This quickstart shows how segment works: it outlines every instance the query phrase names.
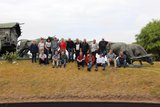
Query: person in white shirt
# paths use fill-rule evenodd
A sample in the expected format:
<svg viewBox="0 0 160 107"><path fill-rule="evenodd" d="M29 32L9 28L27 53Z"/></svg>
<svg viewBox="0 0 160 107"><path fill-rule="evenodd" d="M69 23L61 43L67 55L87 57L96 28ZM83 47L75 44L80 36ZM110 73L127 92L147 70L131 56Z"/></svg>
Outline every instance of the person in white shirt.
<svg viewBox="0 0 160 107"><path fill-rule="evenodd" d="M96 66L95 70L98 71L98 66L102 66L104 68L101 70L105 70L106 65L105 61L105 57L104 59L103 54L100 54L96 61L96 63L95 68Z"/></svg>
<svg viewBox="0 0 160 107"><path fill-rule="evenodd" d="M39 54L42 50L43 52L45 47L44 39L42 37L39 43L38 42Z"/></svg>
<svg viewBox="0 0 160 107"><path fill-rule="evenodd" d="M90 49L91 49L92 54L96 59L96 54L98 51L98 47L99 49L97 42L96 44L96 40L94 39L92 44L91 45Z"/></svg>
<svg viewBox="0 0 160 107"><path fill-rule="evenodd" d="M46 64L46 57L47 59L46 53L45 55L43 50L42 50L39 55L39 64Z"/></svg>
<svg viewBox="0 0 160 107"><path fill-rule="evenodd" d="M47 64L49 64L49 57L48 59L49 55L50 53L51 55L51 40L48 38L45 44L45 52L47 56ZM51 57L50 59L52 59Z"/></svg>

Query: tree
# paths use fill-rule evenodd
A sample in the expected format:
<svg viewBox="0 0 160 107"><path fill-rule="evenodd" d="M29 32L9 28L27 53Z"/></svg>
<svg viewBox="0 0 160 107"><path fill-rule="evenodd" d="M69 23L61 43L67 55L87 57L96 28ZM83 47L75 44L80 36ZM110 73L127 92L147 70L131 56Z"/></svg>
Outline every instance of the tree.
<svg viewBox="0 0 160 107"><path fill-rule="evenodd" d="M153 20L150 22L143 28L142 29L140 33L141 34L136 35L136 39L137 43L141 45L145 48L147 52L152 53L158 57L155 58L160 59L160 20Z"/></svg>

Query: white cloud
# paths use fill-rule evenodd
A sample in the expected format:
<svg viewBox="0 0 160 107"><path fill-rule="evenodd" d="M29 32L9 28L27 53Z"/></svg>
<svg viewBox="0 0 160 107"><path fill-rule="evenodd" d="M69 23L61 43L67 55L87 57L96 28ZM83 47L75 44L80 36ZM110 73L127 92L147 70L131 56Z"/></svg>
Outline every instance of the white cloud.
<svg viewBox="0 0 160 107"><path fill-rule="evenodd" d="M1 0L0 7L0 11L1 15L0 20L2 22L22 22L26 23L22 27L23 32L21 38L26 38L31 39L43 36L45 37L50 36L57 35L60 37L64 36L66 38L70 37L75 38L79 37L81 39L85 38L90 39L95 38L99 39L103 37L112 41L120 41L130 43L135 41L134 35L138 33L143 26L153 19L159 19L160 15L159 13L160 7L159 8L160 0Z"/></svg>

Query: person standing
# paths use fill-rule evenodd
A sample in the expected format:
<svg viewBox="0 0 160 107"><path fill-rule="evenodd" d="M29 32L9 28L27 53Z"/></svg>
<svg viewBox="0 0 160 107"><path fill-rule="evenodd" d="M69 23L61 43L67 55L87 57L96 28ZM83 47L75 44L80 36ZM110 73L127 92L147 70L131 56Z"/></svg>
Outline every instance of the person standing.
<svg viewBox="0 0 160 107"><path fill-rule="evenodd" d="M87 54L89 51L89 45L86 40L85 38L84 41L82 43L81 48L84 55L87 56Z"/></svg>
<svg viewBox="0 0 160 107"><path fill-rule="evenodd" d="M73 57L74 53L74 46L75 48L74 44L75 45L73 41L72 41L70 37L67 42L67 46L68 56L69 60L68 58L69 63L71 60L73 62L74 61Z"/></svg>
<svg viewBox="0 0 160 107"><path fill-rule="evenodd" d="M47 64L49 64L49 59L48 58L50 53L51 55L51 40L49 38L46 40L45 47L45 52L47 56Z"/></svg>
<svg viewBox="0 0 160 107"><path fill-rule="evenodd" d="M65 53L66 51L66 49L67 45L64 39L65 38L62 38L60 44L59 42L60 52L64 51Z"/></svg>
<svg viewBox="0 0 160 107"><path fill-rule="evenodd" d="M41 38L39 44L38 43L39 53L45 50L45 47L44 38Z"/></svg>
<svg viewBox="0 0 160 107"><path fill-rule="evenodd" d="M98 48L98 44L97 44L95 39L94 39L91 45L91 50L92 54L96 59L96 54L98 50L99 46Z"/></svg>
<svg viewBox="0 0 160 107"><path fill-rule="evenodd" d="M51 47L52 57L54 55L57 50L58 52L59 44L58 39L54 36L52 41L51 42Z"/></svg>
<svg viewBox="0 0 160 107"><path fill-rule="evenodd" d="M107 48L108 42L104 40L104 38L102 38L102 39L99 43L99 54L103 54L104 57L107 53Z"/></svg>
<svg viewBox="0 0 160 107"><path fill-rule="evenodd" d="M37 45L35 40L33 40L31 46L30 47L30 51L32 55L32 63L34 63L35 62L36 64L36 58L38 51L38 45Z"/></svg>
<svg viewBox="0 0 160 107"><path fill-rule="evenodd" d="M77 58L79 55L81 48L81 43L77 37L74 47L75 46L74 50L76 54L75 60L76 59L77 61Z"/></svg>

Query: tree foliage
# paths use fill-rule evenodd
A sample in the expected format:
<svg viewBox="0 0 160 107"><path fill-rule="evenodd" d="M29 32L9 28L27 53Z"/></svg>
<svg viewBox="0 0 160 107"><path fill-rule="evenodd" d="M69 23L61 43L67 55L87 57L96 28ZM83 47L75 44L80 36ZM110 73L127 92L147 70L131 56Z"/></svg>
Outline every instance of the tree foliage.
<svg viewBox="0 0 160 107"><path fill-rule="evenodd" d="M141 34L136 35L136 39L137 43L143 46L147 51L147 52L155 54L158 58L159 60L160 56L160 20L154 20L150 22L144 27L143 27L140 33Z"/></svg>

